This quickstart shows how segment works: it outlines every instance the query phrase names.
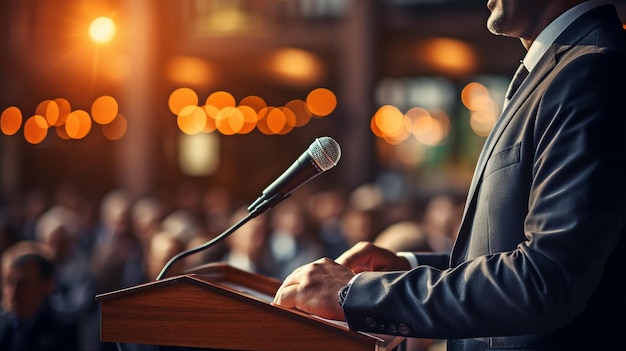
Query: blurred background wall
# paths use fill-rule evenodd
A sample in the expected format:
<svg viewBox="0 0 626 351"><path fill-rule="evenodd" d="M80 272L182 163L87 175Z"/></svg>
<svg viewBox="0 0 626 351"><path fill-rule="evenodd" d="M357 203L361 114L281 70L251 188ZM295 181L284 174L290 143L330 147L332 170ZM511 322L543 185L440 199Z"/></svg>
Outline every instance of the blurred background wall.
<svg viewBox="0 0 626 351"><path fill-rule="evenodd" d="M330 136L339 142L343 154L338 166L306 186L318 189L340 187L349 191L363 184L376 183L385 187L387 196L398 197L450 189L465 191L479 150L498 114L506 85L524 51L518 40L493 36L484 28L488 12L483 0L398 0L376 1L338 0L20 0L0 3L0 109L3 115L0 137L0 194L3 201L33 188L51 191L62 185L70 185L86 196L97 198L114 188L126 188L136 197L168 191L186 183L198 188L225 187L240 201L251 200L301 154L317 136ZM626 19L626 1L615 1L622 16Z"/></svg>

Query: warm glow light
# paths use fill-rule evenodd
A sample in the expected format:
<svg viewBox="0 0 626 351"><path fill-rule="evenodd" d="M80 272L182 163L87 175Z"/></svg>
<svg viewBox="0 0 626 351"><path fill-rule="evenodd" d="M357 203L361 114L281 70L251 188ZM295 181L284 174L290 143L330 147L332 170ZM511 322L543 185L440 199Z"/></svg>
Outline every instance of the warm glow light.
<svg viewBox="0 0 626 351"><path fill-rule="evenodd" d="M477 61L475 50L468 44L460 40L448 38L434 38L420 46L416 54L417 60L422 60L433 69L453 75L463 75L471 73L476 69Z"/></svg>
<svg viewBox="0 0 626 351"><path fill-rule="evenodd" d="M318 88L311 91L307 96L306 101L308 109L314 115L322 117L326 116L333 112L337 104L337 100L333 92L328 89L324 88Z"/></svg>
<svg viewBox="0 0 626 351"><path fill-rule="evenodd" d="M194 105L189 105L182 109L178 116L177 121L180 130L184 133L190 135L198 134L204 130L207 119L207 115L204 109Z"/></svg>
<svg viewBox="0 0 626 351"><path fill-rule="evenodd" d="M246 96L238 103L231 93L224 91L217 91L210 94L205 101L204 106L198 106L198 96L195 91L189 88L179 88L172 92L169 97L168 104L170 111L177 114L179 128L187 134L194 134L198 132L198 115L194 118L192 114L199 113L196 109L202 110L202 120L203 126L201 132L208 133L215 131L225 135L242 134L248 134L256 128L262 133L269 135L290 133L294 128L305 126L313 116L320 117L326 116L333 112L337 104L337 100L333 92L325 88L318 88L311 91L307 96L307 100L295 99L290 101L284 106L275 107L267 105L264 99L255 95Z"/></svg>
<svg viewBox="0 0 626 351"><path fill-rule="evenodd" d="M46 120L48 125L53 126L58 122L59 118L59 107L56 101L50 100L44 100L36 107L35 114L43 116Z"/></svg>
<svg viewBox="0 0 626 351"><path fill-rule="evenodd" d="M285 117L285 124L281 131L277 134L285 135L292 131L296 124L296 116L294 112L290 109L286 107L282 107L281 109Z"/></svg>
<svg viewBox="0 0 626 351"><path fill-rule="evenodd" d="M211 81L214 74L213 69L207 61L198 57L184 56L176 56L167 64L166 75L171 81L183 84L189 84L199 86L204 85Z"/></svg>
<svg viewBox="0 0 626 351"><path fill-rule="evenodd" d="M461 99L464 106L470 110L475 111L480 109L480 104L476 103L478 98L487 96L488 98L489 94L488 89L483 85L479 83L475 82L471 82L465 86L462 90L461 95Z"/></svg>
<svg viewBox="0 0 626 351"><path fill-rule="evenodd" d="M389 136L389 138L393 139L394 143L397 144L407 139L411 134L412 121L406 115L403 115L403 120L404 128L401 128L396 134L392 135Z"/></svg>
<svg viewBox="0 0 626 351"><path fill-rule="evenodd" d="M0 130L6 135L13 135L18 132L22 124L23 118L21 110L14 106L12 106L5 109L0 116Z"/></svg>
<svg viewBox="0 0 626 351"><path fill-rule="evenodd" d="M499 106L490 96L488 89L479 83L473 82L465 86L461 93L461 99L466 108L471 111L469 124L475 134L482 137L486 137L492 129L499 114Z"/></svg>
<svg viewBox="0 0 626 351"><path fill-rule="evenodd" d="M168 101L168 105L171 112L175 115L179 115L183 108L190 106L197 106L199 100L197 95L195 91L189 88L179 88L171 93Z"/></svg>
<svg viewBox="0 0 626 351"><path fill-rule="evenodd" d="M492 114L487 111L477 111L472 113L470 119L470 126L474 133L482 137L486 137L489 133L495 124L497 116Z"/></svg>
<svg viewBox="0 0 626 351"><path fill-rule="evenodd" d="M253 96L248 96L242 99L239 104L241 106L248 106L252 108L257 112L258 112L262 109L267 106L266 102L262 98L258 96L252 95Z"/></svg>
<svg viewBox="0 0 626 351"><path fill-rule="evenodd" d="M182 135L179 139L179 165L184 174L194 176L206 176L216 171L220 164L219 151L219 137L215 134L198 134L194 135Z"/></svg>
<svg viewBox="0 0 626 351"><path fill-rule="evenodd" d="M370 128L374 135L375 135L380 138L382 138L384 137L384 133L381 131L376 122L377 118L375 113L374 117L371 118L370 123Z"/></svg>
<svg viewBox="0 0 626 351"><path fill-rule="evenodd" d="M34 144L39 144L44 140L47 135L48 129L48 125L45 118L39 115L35 115L26 120L24 127L24 136L27 142Z"/></svg>
<svg viewBox="0 0 626 351"><path fill-rule="evenodd" d="M218 108L212 105L206 105L205 104L204 109L207 115L207 118L205 126L203 130L201 131L204 133L209 133L215 131L217 128L216 123L216 119L219 112Z"/></svg>
<svg viewBox="0 0 626 351"><path fill-rule="evenodd" d="M311 85L319 81L323 71L322 65L317 57L309 52L300 49L288 48L284 48L275 52L271 59L270 64L274 72L281 78L292 83Z"/></svg>
<svg viewBox="0 0 626 351"><path fill-rule="evenodd" d="M242 113L244 119L244 123L239 132L239 134L247 134L251 132L256 127L257 121L257 113L251 106L241 105L236 108Z"/></svg>
<svg viewBox="0 0 626 351"><path fill-rule="evenodd" d="M404 116L400 110L394 106L390 105L385 105L378 109L374 116L374 122L377 128L381 133L383 135L391 135L398 134L404 126Z"/></svg>
<svg viewBox="0 0 626 351"><path fill-rule="evenodd" d="M418 107L412 108L404 115L397 107L390 105L385 105L380 108L371 119L370 128L375 135L391 145L399 145L413 134L415 140L419 141L422 145L433 146L439 144L449 135L451 125L449 117L442 111L437 110L429 112L428 110Z"/></svg>
<svg viewBox="0 0 626 351"><path fill-rule="evenodd" d="M270 130L272 134L279 134L286 125L286 117L281 108L273 108L267 115L265 119L267 124L268 129Z"/></svg>
<svg viewBox="0 0 626 351"><path fill-rule="evenodd" d="M82 110L75 110L68 115L65 125L65 130L68 136L73 139L81 139L85 137L90 131L92 126L92 121L89 115L86 111Z"/></svg>
<svg viewBox="0 0 626 351"><path fill-rule="evenodd" d="M93 40L99 43L106 43L112 40L115 35L116 27L114 22L110 18L106 17L99 17L92 21L89 30L89 34L92 39Z"/></svg>
<svg viewBox="0 0 626 351"><path fill-rule="evenodd" d="M415 107L406 112L406 116L412 121L412 125L410 129L413 134L418 141L422 141L423 139L427 138L430 133L436 128L436 122L429 112L423 108Z"/></svg>
<svg viewBox="0 0 626 351"><path fill-rule="evenodd" d="M439 144L444 139L447 134L445 120L447 116L440 118L436 118L428 114L424 115L422 114L414 121L413 128L413 134L418 141L425 145L433 146Z"/></svg>
<svg viewBox="0 0 626 351"><path fill-rule="evenodd" d="M65 127L65 125L60 125L62 126L57 126L55 127L56 133L58 137L64 140L70 140L71 138L67 133Z"/></svg>
<svg viewBox="0 0 626 351"><path fill-rule="evenodd" d="M127 121L124 115L118 114L111 122L102 126L102 132L105 137L106 138L112 141L118 140L122 138L125 134L127 130Z"/></svg>
<svg viewBox="0 0 626 351"><path fill-rule="evenodd" d="M235 98L229 93L225 91L216 91L209 95L206 100L206 105L212 105L220 109L227 107L235 107L236 103Z"/></svg>
<svg viewBox="0 0 626 351"><path fill-rule="evenodd" d="M96 99L92 104L91 111L91 116L95 122L104 125L110 123L115 119L118 114L118 104L114 97L108 96L101 96Z"/></svg>
<svg viewBox="0 0 626 351"><path fill-rule="evenodd" d="M262 133L266 135L271 135L276 134L269 128L268 124L268 120L267 117L271 111L275 109L275 107L269 106L262 108L258 113L257 129Z"/></svg>
<svg viewBox="0 0 626 351"><path fill-rule="evenodd" d="M226 106L220 110L216 118L216 123L217 129L221 134L226 135L232 135L238 133L242 129L245 122L244 115L240 110L235 107L230 106Z"/></svg>
<svg viewBox="0 0 626 351"><path fill-rule="evenodd" d="M419 142L414 138L408 138L403 142L397 145L394 149L394 153L397 160L398 161L408 167L413 167L417 166L422 163L425 157L427 147L423 144Z"/></svg>
<svg viewBox="0 0 626 351"><path fill-rule="evenodd" d="M305 125L310 121L312 114L308 109L307 105L305 101L299 99L295 99L288 102L285 107L291 110L294 114L296 118L295 127L301 127Z"/></svg>
<svg viewBox="0 0 626 351"><path fill-rule="evenodd" d="M58 107L59 111L59 115L57 120L56 123L52 124L53 125L59 127L57 126L62 126L66 121L67 117L71 111L71 107L70 103L67 99L63 98L57 98L53 100L56 104Z"/></svg>

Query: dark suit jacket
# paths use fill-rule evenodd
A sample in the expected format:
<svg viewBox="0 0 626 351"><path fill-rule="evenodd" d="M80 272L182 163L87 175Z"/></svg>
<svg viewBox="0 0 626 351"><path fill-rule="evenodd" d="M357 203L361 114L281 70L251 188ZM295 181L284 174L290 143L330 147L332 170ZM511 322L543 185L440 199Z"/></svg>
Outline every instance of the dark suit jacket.
<svg viewBox="0 0 626 351"><path fill-rule="evenodd" d="M451 255L417 255L420 266L408 272L369 272L361 274L354 282L345 300L344 309L350 328L363 331L431 338L448 338L448 350L600 350L602 345L623 345L623 318L626 314L626 85L626 34L613 6L609 5L593 10L575 21L556 41L523 84L503 112L486 142L475 171L457 241Z"/></svg>
<svg viewBox="0 0 626 351"><path fill-rule="evenodd" d="M63 319L47 305L38 312L34 319L21 328L21 332L15 332L14 319L11 314L4 312L0 312L0 350L5 351L78 351L78 343L77 326L73 322Z"/></svg>

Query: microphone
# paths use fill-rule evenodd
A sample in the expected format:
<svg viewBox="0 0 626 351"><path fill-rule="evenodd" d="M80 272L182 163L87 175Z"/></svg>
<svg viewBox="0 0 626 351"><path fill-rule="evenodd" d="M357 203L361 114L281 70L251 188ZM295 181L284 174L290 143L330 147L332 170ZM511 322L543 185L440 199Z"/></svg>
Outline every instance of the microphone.
<svg viewBox="0 0 626 351"><path fill-rule="evenodd" d="M271 208L289 196L293 191L314 178L323 172L337 165L341 155L340 147L337 142L329 137L322 137L316 139L304 153L278 178L263 191L261 196L248 207L249 214L222 233L203 244L179 253L170 259L162 269L155 280L163 279L174 263L183 258L193 254L207 249L213 246L220 241L231 234L250 220Z"/></svg>
<svg viewBox="0 0 626 351"><path fill-rule="evenodd" d="M250 213L261 213L274 206L289 196L293 191L319 175L337 165L341 155L341 151L338 143L333 139L329 137L321 137L316 139L302 155L279 177L265 189L262 193L247 209Z"/></svg>

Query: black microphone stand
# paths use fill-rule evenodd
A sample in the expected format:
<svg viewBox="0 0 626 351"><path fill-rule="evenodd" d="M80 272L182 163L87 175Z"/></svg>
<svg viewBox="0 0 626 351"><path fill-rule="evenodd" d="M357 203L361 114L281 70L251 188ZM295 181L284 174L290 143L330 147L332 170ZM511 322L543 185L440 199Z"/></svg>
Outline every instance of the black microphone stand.
<svg viewBox="0 0 626 351"><path fill-rule="evenodd" d="M205 243L198 246L179 253L171 258L162 269L156 278L156 280L161 280L176 262L188 256L207 249L213 246L234 232L249 221L268 210L283 200L288 197L276 192L275 195L259 204L253 204L248 208L249 212L247 216L243 218L235 224L219 235Z"/></svg>

